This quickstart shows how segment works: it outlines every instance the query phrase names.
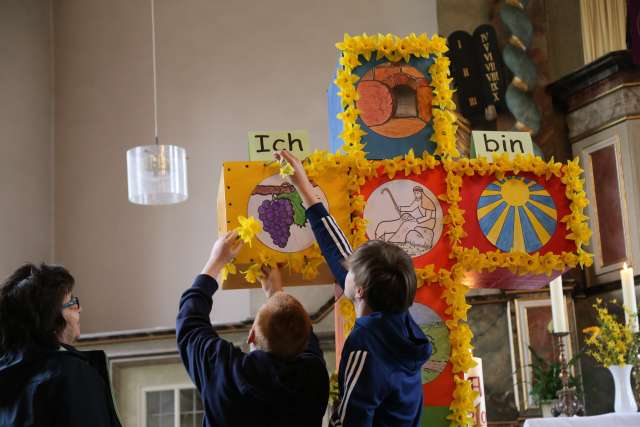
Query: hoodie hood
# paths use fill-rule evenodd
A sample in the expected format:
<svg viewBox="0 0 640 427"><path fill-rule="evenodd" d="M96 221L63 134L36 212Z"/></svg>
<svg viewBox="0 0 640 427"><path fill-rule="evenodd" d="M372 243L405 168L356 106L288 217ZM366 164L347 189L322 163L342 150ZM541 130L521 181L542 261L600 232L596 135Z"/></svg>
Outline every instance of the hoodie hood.
<svg viewBox="0 0 640 427"><path fill-rule="evenodd" d="M398 366L409 372L414 372L420 369L430 356L432 351L431 342L416 323L408 311L400 313L387 313L377 312L356 319L356 327L365 328L373 347L371 351L389 363Z"/></svg>
<svg viewBox="0 0 640 427"><path fill-rule="evenodd" d="M32 369L33 366L45 360L51 352L56 351L55 347L29 347L24 349L6 353L0 354L0 377L2 381L13 376L26 369Z"/></svg>
<svg viewBox="0 0 640 427"><path fill-rule="evenodd" d="M32 348L28 348L22 350L6 353L0 355L0 407L5 406L10 406L15 402L20 399L28 388L29 384L46 382L54 373L45 369L47 362L47 356L51 353L52 349Z"/></svg>

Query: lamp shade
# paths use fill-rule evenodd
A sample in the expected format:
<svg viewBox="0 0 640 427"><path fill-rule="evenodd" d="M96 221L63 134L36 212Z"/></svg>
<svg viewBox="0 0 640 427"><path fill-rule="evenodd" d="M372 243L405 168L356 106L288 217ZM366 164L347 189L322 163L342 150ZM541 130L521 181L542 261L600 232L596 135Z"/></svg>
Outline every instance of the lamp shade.
<svg viewBox="0 0 640 427"><path fill-rule="evenodd" d="M188 199L186 152L184 148L173 145L157 145L138 146L127 150L128 189L128 197L130 202L143 205L160 205L178 203Z"/></svg>

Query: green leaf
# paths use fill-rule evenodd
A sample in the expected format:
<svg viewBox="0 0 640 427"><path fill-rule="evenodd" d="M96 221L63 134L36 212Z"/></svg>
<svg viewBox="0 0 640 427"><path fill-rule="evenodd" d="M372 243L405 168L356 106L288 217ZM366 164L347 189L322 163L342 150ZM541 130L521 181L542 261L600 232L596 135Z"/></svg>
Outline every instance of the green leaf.
<svg viewBox="0 0 640 427"><path fill-rule="evenodd" d="M294 223L300 227L304 227L307 221L304 206L301 198L297 191L277 194L274 198L277 199L287 199L291 202L293 209Z"/></svg>

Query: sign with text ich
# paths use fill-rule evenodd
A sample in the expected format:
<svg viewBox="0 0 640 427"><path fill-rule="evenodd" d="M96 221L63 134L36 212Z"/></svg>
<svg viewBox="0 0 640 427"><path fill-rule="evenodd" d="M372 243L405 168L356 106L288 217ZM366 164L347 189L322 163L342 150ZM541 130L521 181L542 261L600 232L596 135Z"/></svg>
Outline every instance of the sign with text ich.
<svg viewBox="0 0 640 427"><path fill-rule="evenodd" d="M273 160L273 152L283 150L290 151L301 159L307 157L310 153L309 136L307 130L296 130L294 131L273 131L249 132L249 159L252 161L268 161Z"/></svg>

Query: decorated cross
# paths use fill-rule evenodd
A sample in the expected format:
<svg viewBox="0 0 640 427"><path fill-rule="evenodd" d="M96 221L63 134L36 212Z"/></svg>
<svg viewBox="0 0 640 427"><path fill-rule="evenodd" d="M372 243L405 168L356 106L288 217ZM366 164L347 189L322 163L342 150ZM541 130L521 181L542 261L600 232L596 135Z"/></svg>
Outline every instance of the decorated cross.
<svg viewBox="0 0 640 427"><path fill-rule="evenodd" d="M403 38L392 35L346 36L337 46L341 54L334 81L329 90L330 134L331 152L315 151L304 160L306 172L354 248L371 239L385 240L401 247L412 257L420 286L410 313L435 343L435 353L423 368L424 405L423 422L431 426L468 424L472 416L474 391L462 374L474 365L465 294L470 287L517 289L541 287L571 267L591 264L591 256L582 249L591 236L583 210L587 204L578 160L563 164L533 156L461 158L456 148L456 121L445 39L412 34ZM331 283L333 279L313 239L300 198L286 179L287 169L275 162L226 162L223 167L218 199L219 232L237 228L250 243L224 271L223 289L253 287L263 264L285 263L285 279L288 285ZM336 353L355 322L353 307L345 297L337 296Z"/></svg>

